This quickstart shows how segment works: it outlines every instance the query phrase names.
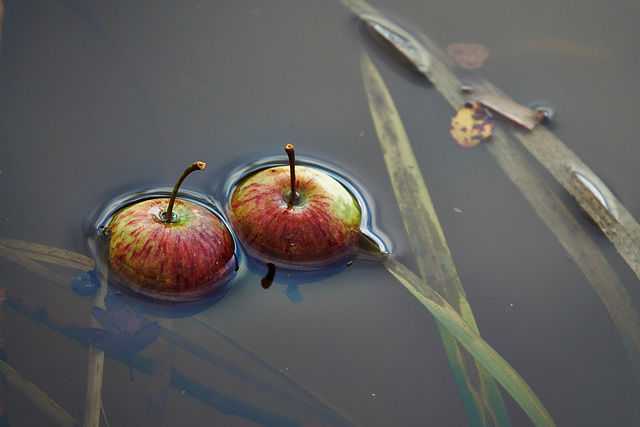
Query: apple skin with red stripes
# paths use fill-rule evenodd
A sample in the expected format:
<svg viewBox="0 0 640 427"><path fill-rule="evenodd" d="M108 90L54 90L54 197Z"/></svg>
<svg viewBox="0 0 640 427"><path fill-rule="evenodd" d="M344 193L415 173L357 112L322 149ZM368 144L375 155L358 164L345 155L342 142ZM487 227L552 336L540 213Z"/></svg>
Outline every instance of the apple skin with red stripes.
<svg viewBox="0 0 640 427"><path fill-rule="evenodd" d="M174 301L193 301L216 292L229 284L236 270L235 245L232 235L224 222L211 211L200 205L187 200L176 199L173 209L173 221L165 221L163 216L168 206L169 198L157 198L139 202L123 208L115 213L108 225L110 235L108 256L110 265L109 274L118 283L138 293L156 299Z"/></svg>
<svg viewBox="0 0 640 427"><path fill-rule="evenodd" d="M330 175L316 168L305 166L296 166L296 179L297 199L295 203L290 202L291 178L289 166L274 166L257 171L240 180L233 191L228 204L228 215L231 226L248 255L287 270L318 270L341 262L345 263L354 258L358 249L361 210L356 200L346 188Z"/></svg>

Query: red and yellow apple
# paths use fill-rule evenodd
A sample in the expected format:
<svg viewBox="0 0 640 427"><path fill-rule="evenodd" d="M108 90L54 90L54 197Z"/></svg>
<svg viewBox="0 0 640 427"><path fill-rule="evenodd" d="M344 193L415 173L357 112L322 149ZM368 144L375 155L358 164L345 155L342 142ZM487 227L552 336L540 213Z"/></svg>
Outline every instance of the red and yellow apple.
<svg viewBox="0 0 640 427"><path fill-rule="evenodd" d="M186 175L190 172L189 167L175 186L172 198L158 198L146 200L125 207L115 213L108 225L110 239L108 255L110 266L109 274L119 283L141 294L162 300L193 301L225 288L232 278L236 269L235 248L234 239L224 222L210 210L192 201L175 199L178 187ZM193 164L191 170L204 169L204 163Z"/></svg>
<svg viewBox="0 0 640 427"><path fill-rule="evenodd" d="M237 237L250 256L287 270L317 270L351 260L357 254L361 216L361 210L356 200L346 188L326 172L313 167L295 165L292 146L287 146L291 165L270 167L255 172L240 180L233 191L228 204L229 221Z"/></svg>

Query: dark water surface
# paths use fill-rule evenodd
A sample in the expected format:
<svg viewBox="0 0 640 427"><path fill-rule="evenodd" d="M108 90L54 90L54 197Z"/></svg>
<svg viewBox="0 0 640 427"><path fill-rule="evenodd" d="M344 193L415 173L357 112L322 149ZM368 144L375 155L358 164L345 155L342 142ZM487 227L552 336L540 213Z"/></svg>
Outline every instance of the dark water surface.
<svg viewBox="0 0 640 427"><path fill-rule="evenodd" d="M615 327L603 305L582 273L484 148L460 149L448 134L453 109L432 87L422 84L362 39L352 14L338 1L138 1L6 0L0 62L0 236L39 243L91 255L86 246L87 226L99 207L120 193L154 185L171 186L182 170L197 159L207 162L207 171L190 176L185 187L214 194L227 171L250 158L283 153L285 143L294 143L299 153L337 165L366 184L375 199L380 227L391 237L397 257L414 270L415 265L370 116L360 74L359 53L365 48L381 71L402 116L482 335L528 382L560 426L640 426L640 391ZM173 320L173 330L281 389L284 382L204 326L216 328L323 398L358 425L462 426L468 423L435 323L429 313L378 264L358 261L350 269L321 283L299 286L304 300L295 304L279 283L262 290L259 277L246 271L223 301L193 319ZM460 42L482 43L492 54L480 73L519 102L545 101L559 112L552 131L607 183L636 218L640 216L637 120L640 4L634 1L494 2L371 1L374 6L441 45ZM4 310L4 329L9 363L81 421L86 387L87 351L83 347L12 310ZM178 348L174 363L175 370L246 404L314 425L326 424ZM1 285L85 327L90 320L90 302L2 258ZM143 414L149 377L139 371L130 383L127 366L108 359L105 365L103 404L111 426L137 425ZM192 390L170 390L161 425L257 425L241 415L227 415L190 397ZM50 425L50 420L11 386L6 407L12 425ZM592 229L593 236L624 282L636 306L640 303L640 284L606 239ZM504 398L514 426L529 425L529 420L505 392ZM576 211L557 183L541 168L542 175ZM154 345L142 353L154 357Z"/></svg>

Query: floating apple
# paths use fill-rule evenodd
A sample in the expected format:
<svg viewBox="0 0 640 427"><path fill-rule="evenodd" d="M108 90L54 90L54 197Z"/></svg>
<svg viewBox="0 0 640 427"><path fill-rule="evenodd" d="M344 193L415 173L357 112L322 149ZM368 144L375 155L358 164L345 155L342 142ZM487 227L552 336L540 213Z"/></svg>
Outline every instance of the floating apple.
<svg viewBox="0 0 640 427"><path fill-rule="evenodd" d="M284 148L289 157L289 166L274 166L257 171L241 179L232 192L228 205L230 223L238 238L251 257L287 270L317 270L347 262L355 257L358 247L361 212L359 204L350 192L339 182L324 171L311 167L295 165L294 147L289 144Z"/></svg>
<svg viewBox="0 0 640 427"><path fill-rule="evenodd" d="M224 222L210 210L194 202L176 199L178 188L189 173L205 169L205 163L197 162L185 170L175 186L170 198L156 198L142 201L123 208L115 213L108 225L110 236L108 256L110 267L109 274L119 283L143 295L163 300L192 301L226 288L236 270L235 248L234 239Z"/></svg>

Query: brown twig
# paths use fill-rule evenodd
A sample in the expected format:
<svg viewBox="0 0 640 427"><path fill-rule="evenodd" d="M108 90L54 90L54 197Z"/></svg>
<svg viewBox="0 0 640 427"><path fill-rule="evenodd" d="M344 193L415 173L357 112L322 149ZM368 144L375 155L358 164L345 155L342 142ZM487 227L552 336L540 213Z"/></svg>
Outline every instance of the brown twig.
<svg viewBox="0 0 640 427"><path fill-rule="evenodd" d="M102 394L102 383L104 367L104 351L90 345L89 350L87 377L87 389L85 405L84 422L84 427L99 427L101 410ZM108 286L108 263L104 262L108 245L101 241L97 241L98 252L96 266L99 280L101 284L93 300L93 305L105 309L104 299L107 294ZM92 315L90 325L93 327L100 327L99 323Z"/></svg>

